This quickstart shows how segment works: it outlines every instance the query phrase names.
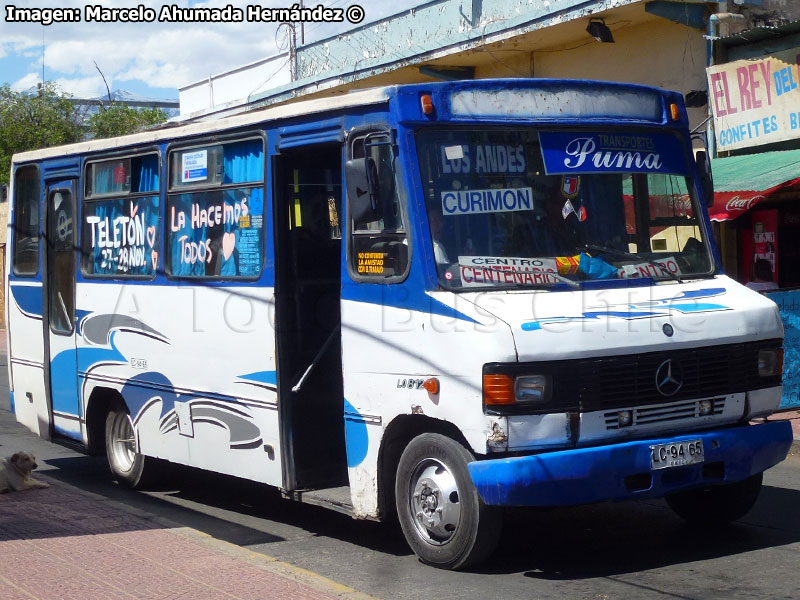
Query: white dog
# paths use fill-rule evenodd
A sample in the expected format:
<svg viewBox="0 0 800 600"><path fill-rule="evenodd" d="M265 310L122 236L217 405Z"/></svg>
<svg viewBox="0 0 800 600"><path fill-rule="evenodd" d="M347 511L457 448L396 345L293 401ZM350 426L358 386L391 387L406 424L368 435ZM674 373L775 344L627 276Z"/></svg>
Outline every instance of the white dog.
<svg viewBox="0 0 800 600"><path fill-rule="evenodd" d="M23 452L17 452L10 457L5 459L0 459L0 494L12 491L20 491L35 488L47 488L51 486L44 482L36 480L31 477L32 470L38 467L35 457L31 453Z"/></svg>

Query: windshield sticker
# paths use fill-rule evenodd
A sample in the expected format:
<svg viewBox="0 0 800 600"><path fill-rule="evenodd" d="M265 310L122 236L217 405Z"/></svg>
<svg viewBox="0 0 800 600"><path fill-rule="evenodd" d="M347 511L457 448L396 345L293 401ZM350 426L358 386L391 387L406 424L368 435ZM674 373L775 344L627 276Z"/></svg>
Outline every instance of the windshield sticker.
<svg viewBox="0 0 800 600"><path fill-rule="evenodd" d="M580 176L564 175L562 178L562 184L561 193L564 198L575 198L579 194L580 188Z"/></svg>
<svg viewBox="0 0 800 600"><path fill-rule="evenodd" d="M489 256L459 256L459 268L462 287L474 287L490 285L528 285L533 286L558 283L558 279L553 275L559 271L555 258L494 257Z"/></svg>
<svg viewBox="0 0 800 600"><path fill-rule="evenodd" d="M357 272L362 275L384 275L385 264L388 253L380 252L358 252L358 259Z"/></svg>
<svg viewBox="0 0 800 600"><path fill-rule="evenodd" d="M182 155L182 172L181 183L187 183L206 180L208 175L207 164L207 150L201 150L193 152L187 152Z"/></svg>
<svg viewBox="0 0 800 600"><path fill-rule="evenodd" d="M445 146L444 150L447 161L451 161L463 159L464 154L462 145L455 145L453 146Z"/></svg>
<svg viewBox="0 0 800 600"><path fill-rule="evenodd" d="M526 173L527 169L525 150L523 145L499 145L487 144L469 145L465 144L457 146L441 146L441 174L499 174L514 173L521 174Z"/></svg>
<svg viewBox="0 0 800 600"><path fill-rule="evenodd" d="M655 133L649 134L627 134L576 132L540 132L539 137L546 175L581 173L621 172L658 173L689 175L688 163L678 138L668 134Z"/></svg>
<svg viewBox="0 0 800 600"><path fill-rule="evenodd" d="M441 192L443 216L500 212L513 212L533 209L533 192L531 186L522 188L491 189L471 190L457 190L445 191Z"/></svg>
<svg viewBox="0 0 800 600"><path fill-rule="evenodd" d="M677 276L681 276L682 272L674 256L656 259L649 262L645 262L631 265L625 265L619 269L618 274L619 278L646 277L657 277L665 275L665 271Z"/></svg>

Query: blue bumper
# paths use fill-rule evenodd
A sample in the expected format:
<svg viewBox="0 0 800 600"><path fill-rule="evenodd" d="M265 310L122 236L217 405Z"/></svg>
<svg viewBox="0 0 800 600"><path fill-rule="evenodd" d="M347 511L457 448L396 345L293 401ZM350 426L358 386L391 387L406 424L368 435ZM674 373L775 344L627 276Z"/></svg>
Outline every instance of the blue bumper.
<svg viewBox="0 0 800 600"><path fill-rule="evenodd" d="M671 492L703 485L739 481L773 466L787 457L793 438L790 422L777 421L757 425L620 443L604 446L573 449L519 457L472 462L468 466L473 481L484 502L490 505L507 506L560 506L584 504L602 501L652 497L660 497ZM651 471L651 445L702 439L705 456L703 463Z"/></svg>

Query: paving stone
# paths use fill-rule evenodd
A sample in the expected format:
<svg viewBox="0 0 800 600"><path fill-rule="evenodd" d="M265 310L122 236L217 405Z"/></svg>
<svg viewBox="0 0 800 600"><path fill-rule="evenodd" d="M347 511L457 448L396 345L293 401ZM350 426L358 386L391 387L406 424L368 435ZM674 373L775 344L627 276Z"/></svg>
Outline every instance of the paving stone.
<svg viewBox="0 0 800 600"><path fill-rule="evenodd" d="M54 482L52 488L0 495L0 594L1 600L244 600L297 599L322 600L347 596L363 596L342 586L342 590L325 584L309 585L244 558L250 554L241 549L239 555L227 546L215 547L213 540L202 540L199 533L173 531L144 516L135 515L115 504Z"/></svg>

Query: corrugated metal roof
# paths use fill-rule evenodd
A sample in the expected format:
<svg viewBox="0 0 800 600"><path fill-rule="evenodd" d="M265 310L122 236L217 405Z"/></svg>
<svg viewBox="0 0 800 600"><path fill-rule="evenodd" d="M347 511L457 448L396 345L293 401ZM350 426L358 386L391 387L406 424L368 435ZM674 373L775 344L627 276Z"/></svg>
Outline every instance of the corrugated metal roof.
<svg viewBox="0 0 800 600"><path fill-rule="evenodd" d="M765 191L800 177L800 150L768 152L713 159L711 160L715 192L754 191Z"/></svg>
<svg viewBox="0 0 800 600"><path fill-rule="evenodd" d="M765 26L754 28L736 33L719 39L718 41L725 46L738 46L755 43L786 36L800 32L800 20L795 20L779 26Z"/></svg>

